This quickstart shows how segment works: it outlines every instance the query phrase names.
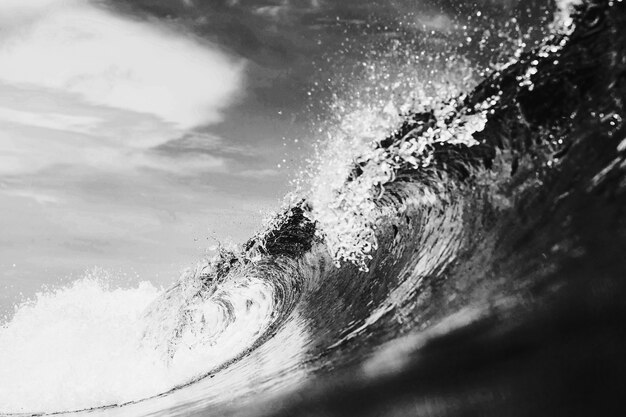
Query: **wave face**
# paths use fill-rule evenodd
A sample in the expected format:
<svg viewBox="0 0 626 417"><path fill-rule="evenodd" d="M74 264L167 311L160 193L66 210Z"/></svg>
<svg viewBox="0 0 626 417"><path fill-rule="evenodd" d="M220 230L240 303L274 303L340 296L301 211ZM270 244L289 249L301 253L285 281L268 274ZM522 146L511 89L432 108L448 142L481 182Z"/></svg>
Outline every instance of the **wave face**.
<svg viewBox="0 0 626 417"><path fill-rule="evenodd" d="M421 95L410 107L387 110L387 119L375 121L355 112L324 150L308 194L296 199L263 230L239 250L227 251L189 271L172 288L160 292L148 285L114 294L87 280L21 309L14 320L0 330L0 365L14 368L12 380L0 382L2 388L18 381L15 390L0 389L1 412L66 411L108 406L91 412L120 415L411 415L538 415L558 410L573 415L613 411L619 397L615 387L624 386L624 339L622 319L625 311L626 241L626 147L623 100L626 94L626 6L622 1L563 2L569 11L540 47L498 70L473 89L452 98ZM80 297L98 309L120 313L84 319L85 312L62 302L66 297ZM28 356L50 353L37 364L45 369L26 369L15 346L45 345L47 349L33 347ZM52 335L31 336L36 324L61 315L70 323L50 323ZM64 368L51 357L75 358L71 377L56 371ZM77 375L82 379L73 386L62 381ZM58 338L71 343L49 345Z"/></svg>

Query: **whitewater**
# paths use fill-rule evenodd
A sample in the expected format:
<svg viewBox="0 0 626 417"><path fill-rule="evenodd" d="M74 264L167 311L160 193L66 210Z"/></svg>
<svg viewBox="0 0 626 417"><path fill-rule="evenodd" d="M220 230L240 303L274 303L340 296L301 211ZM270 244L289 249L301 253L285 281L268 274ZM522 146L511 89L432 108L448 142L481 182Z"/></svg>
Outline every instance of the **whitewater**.
<svg viewBox="0 0 626 417"><path fill-rule="evenodd" d="M286 415L406 415L417 412L429 415L538 415L550 410L575 415L612 410L624 371L621 313L626 312L624 277L626 153L623 99L626 89L626 7L622 1L561 1L545 34L532 48L514 44L509 59L488 71L476 70L464 56L414 56L405 45L370 58L364 69L329 106L333 117L323 122L314 157L298 177L281 210L241 247L225 249L186 271L170 288L158 288L146 281L130 287L113 286L104 272L94 272L64 287L45 291L17 306L14 315L0 326L0 415L71 412L108 415ZM598 393L586 389L587 375L593 375Z"/></svg>

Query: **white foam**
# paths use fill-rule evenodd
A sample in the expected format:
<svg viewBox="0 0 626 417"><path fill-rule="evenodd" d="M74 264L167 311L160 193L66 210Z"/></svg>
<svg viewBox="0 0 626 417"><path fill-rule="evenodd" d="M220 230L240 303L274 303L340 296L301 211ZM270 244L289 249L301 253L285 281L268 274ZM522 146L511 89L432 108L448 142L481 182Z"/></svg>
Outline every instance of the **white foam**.
<svg viewBox="0 0 626 417"><path fill-rule="evenodd" d="M131 288L110 288L102 277L91 275L62 289L39 293L35 300L20 307L11 321L0 328L0 413L68 411L129 402L160 394L187 382L236 357L254 342L268 326L273 307L271 287L253 278L227 282L213 296L191 302L189 298L180 297L178 303L164 296L165 292L145 282ZM153 303L161 304L170 315L189 318L171 359L164 360L162 347L171 340L172 334L154 323L163 316L146 314L145 309ZM149 329L160 329L161 333L151 333L151 338L144 337ZM229 314L224 314L224 305L230 308Z"/></svg>
<svg viewBox="0 0 626 417"><path fill-rule="evenodd" d="M135 288L109 290L103 282L91 277L76 282L70 286L56 291L38 294L35 301L19 308L12 321L0 328L0 412L29 412L69 410L129 401L167 388L167 370L150 351L137 349L141 325L140 317L143 310L160 292L151 285L144 282Z"/></svg>

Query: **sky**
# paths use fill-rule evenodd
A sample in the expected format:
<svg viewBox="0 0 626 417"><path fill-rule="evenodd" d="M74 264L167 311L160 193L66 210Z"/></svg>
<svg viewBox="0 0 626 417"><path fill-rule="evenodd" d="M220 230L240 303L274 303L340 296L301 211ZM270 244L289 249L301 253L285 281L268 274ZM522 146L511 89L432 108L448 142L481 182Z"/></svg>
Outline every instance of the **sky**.
<svg viewBox="0 0 626 417"><path fill-rule="evenodd" d="M504 35L493 32L514 16L524 33L538 25L544 0L483 0L468 2L437 0L0 0L0 287L0 317L19 297L29 297L44 284L55 286L81 276L95 266L127 280L145 279L166 286L186 267L194 264L217 241L241 243L259 229L264 214L277 209L296 172L301 169L316 138L316 123L328 116L332 93L356 72L364 55L389 48L392 43L412 38L415 52L441 53L448 46L478 34L498 46ZM458 49L478 66L486 66L497 55L492 47L482 53L468 41Z"/></svg>

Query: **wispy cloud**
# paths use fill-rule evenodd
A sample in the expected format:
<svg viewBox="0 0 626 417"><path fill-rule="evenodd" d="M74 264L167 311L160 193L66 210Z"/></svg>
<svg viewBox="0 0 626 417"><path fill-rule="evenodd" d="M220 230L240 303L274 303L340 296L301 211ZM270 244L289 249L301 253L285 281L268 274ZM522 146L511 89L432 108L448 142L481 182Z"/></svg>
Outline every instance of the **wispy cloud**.
<svg viewBox="0 0 626 417"><path fill-rule="evenodd" d="M258 170L244 170L239 173L239 175L245 178L258 179L264 179L278 176L282 173L278 170L274 169L260 169Z"/></svg>
<svg viewBox="0 0 626 417"><path fill-rule="evenodd" d="M0 23L4 29L0 41L0 170L0 175L18 174L40 170L58 164L80 164L112 169L143 167L158 168L161 163L167 171L170 160L149 150L179 137L195 127L220 121L222 112L240 93L243 82L243 63L228 56L210 44L185 34L178 33L161 24L122 17L88 2L75 0L1 0L0 5ZM204 156L188 162L190 167L206 162L208 171L224 163Z"/></svg>

